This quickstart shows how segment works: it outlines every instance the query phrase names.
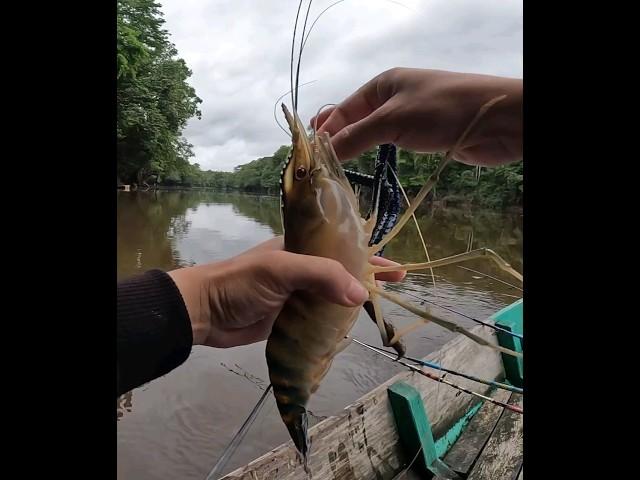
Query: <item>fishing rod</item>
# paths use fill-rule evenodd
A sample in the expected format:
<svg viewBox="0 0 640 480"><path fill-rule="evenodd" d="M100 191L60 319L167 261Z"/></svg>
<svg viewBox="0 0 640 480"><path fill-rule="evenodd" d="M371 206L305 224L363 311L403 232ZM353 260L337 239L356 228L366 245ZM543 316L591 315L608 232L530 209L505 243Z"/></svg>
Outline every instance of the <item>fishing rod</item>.
<svg viewBox="0 0 640 480"><path fill-rule="evenodd" d="M222 455L209 474L206 478L206 480L215 480L219 478L222 471L226 465L229 459L233 454L246 434L249 428L261 410L270 391L271 391L272 385L270 384L265 390L258 402L253 409L250 414L232 440L225 449Z"/></svg>
<svg viewBox="0 0 640 480"><path fill-rule="evenodd" d="M417 364L445 372L450 374L468 379L478 383L520 394L523 394L523 389L518 387L490 380L483 379L469 374L446 368L438 364L431 362L414 358L415 357L405 356L406 359ZM389 354L393 354L387 350L369 344L365 344L370 348L375 349Z"/></svg>
<svg viewBox="0 0 640 480"><path fill-rule="evenodd" d="M523 415L523 409L516 405L511 405L494 399L460 386L449 381L440 376L434 375L394 357L394 356L378 350L375 348L352 337L347 337L356 343L378 354L386 357L402 365L419 374L438 382L446 384L461 391L509 410Z"/></svg>

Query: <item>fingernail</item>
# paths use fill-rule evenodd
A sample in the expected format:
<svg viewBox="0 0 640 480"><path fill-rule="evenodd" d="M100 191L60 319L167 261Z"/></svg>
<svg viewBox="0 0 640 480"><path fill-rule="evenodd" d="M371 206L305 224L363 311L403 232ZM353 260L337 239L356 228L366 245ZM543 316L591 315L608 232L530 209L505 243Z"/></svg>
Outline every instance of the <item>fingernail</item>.
<svg viewBox="0 0 640 480"><path fill-rule="evenodd" d="M346 297L347 301L353 304L354 306L363 304L369 295L367 290L357 281L352 281L346 293Z"/></svg>

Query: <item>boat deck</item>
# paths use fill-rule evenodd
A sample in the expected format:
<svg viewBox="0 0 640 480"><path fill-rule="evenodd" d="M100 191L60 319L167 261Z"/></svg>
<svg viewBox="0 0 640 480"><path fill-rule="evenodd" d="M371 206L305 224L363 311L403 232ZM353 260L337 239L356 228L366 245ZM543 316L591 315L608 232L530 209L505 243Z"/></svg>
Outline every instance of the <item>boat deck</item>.
<svg viewBox="0 0 640 480"><path fill-rule="evenodd" d="M523 426L522 415L489 403L485 403L476 414L458 439L443 458L444 463L464 480L523 480L523 440L522 436ZM501 390L494 393L492 397L498 400L521 406L523 402L522 395ZM419 473L410 470L399 475L393 480L419 480L423 478ZM435 476L432 480L445 480L445 477Z"/></svg>
<svg viewBox="0 0 640 480"><path fill-rule="evenodd" d="M476 414L460 437L443 458L444 462L464 479L473 480L522 480L523 446L523 418L522 414L510 411L496 405L485 403ZM492 395L495 399L522 406L523 400L522 395L501 390ZM434 478L441 480L440 476Z"/></svg>

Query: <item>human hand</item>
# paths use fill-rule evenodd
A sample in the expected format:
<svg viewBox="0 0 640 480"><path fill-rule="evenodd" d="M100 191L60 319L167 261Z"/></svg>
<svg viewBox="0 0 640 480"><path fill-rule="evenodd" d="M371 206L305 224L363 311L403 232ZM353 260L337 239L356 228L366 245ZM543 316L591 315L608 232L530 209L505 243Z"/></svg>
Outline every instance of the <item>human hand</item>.
<svg viewBox="0 0 640 480"><path fill-rule="evenodd" d="M344 162L380 144L392 143L406 149L422 152L445 152L452 148L482 106L487 102L502 95L508 96L493 106L472 130L464 142L454 154L455 160L474 165L493 166L522 160L522 80L480 75L421 69L393 68L375 77L338 105L323 111L311 120L310 125L320 132L329 132L337 156Z"/></svg>
<svg viewBox="0 0 640 480"><path fill-rule="evenodd" d="M212 264L183 268L168 272L180 291L187 307L193 330L193 343L224 348L254 343L268 338L273 324L290 294L297 290L306 290L322 296L328 301L350 307L360 305L368 299L368 292L339 262L326 258L295 254L283 250L283 237L277 237L233 258ZM376 278L383 281L400 281L404 276L404 272L388 272L379 274ZM371 264L383 266L397 265L392 261L379 257L372 257Z"/></svg>

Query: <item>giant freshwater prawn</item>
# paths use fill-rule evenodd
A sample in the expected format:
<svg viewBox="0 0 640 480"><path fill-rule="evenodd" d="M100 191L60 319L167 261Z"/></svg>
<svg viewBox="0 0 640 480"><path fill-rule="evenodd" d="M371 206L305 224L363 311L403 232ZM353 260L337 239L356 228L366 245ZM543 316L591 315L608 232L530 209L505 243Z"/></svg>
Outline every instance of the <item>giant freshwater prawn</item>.
<svg viewBox="0 0 640 480"><path fill-rule="evenodd" d="M476 259L491 260L502 270L521 282L523 276L492 250L483 248L427 262L384 267L371 265L369 259L384 249L412 218L420 232L414 213L432 189L464 140L491 107L506 97L498 97L481 106L453 147L442 158L434 171L411 202L398 182L392 167L384 170L385 174L378 176L377 181L396 182L407 204L407 208L401 215L389 216L387 211L381 211L381 204L387 209L390 203L381 201L385 194L381 184L375 185L368 218L361 217L359 200L333 148L328 134L307 134L298 114L298 98L300 67L303 49L310 32L306 28L312 1L308 3L296 56L296 36L303 0L298 4L291 51L291 111L282 103L282 109L291 134L292 146L281 173L281 208L285 250L293 253L331 258L339 262L369 290L370 297L363 307L378 328L383 346L394 348L399 359L406 354L400 338L429 322L468 337L479 344L508 355L519 356L523 354L494 344L452 321L439 317L427 309L417 307L378 285L375 280L376 273L395 271L415 271L435 268ZM333 304L309 292L297 291L288 299L274 324L266 346L266 358L271 386L282 419L307 471L310 451L307 404L330 369L334 357L351 343L350 332L359 315L360 307L351 308ZM380 303L381 297L415 314L420 319L398 331L385 319ZM429 255L421 232L420 235L427 259ZM381 153L389 148L395 153L394 146L382 146ZM382 229L380 220L384 214L387 222Z"/></svg>

